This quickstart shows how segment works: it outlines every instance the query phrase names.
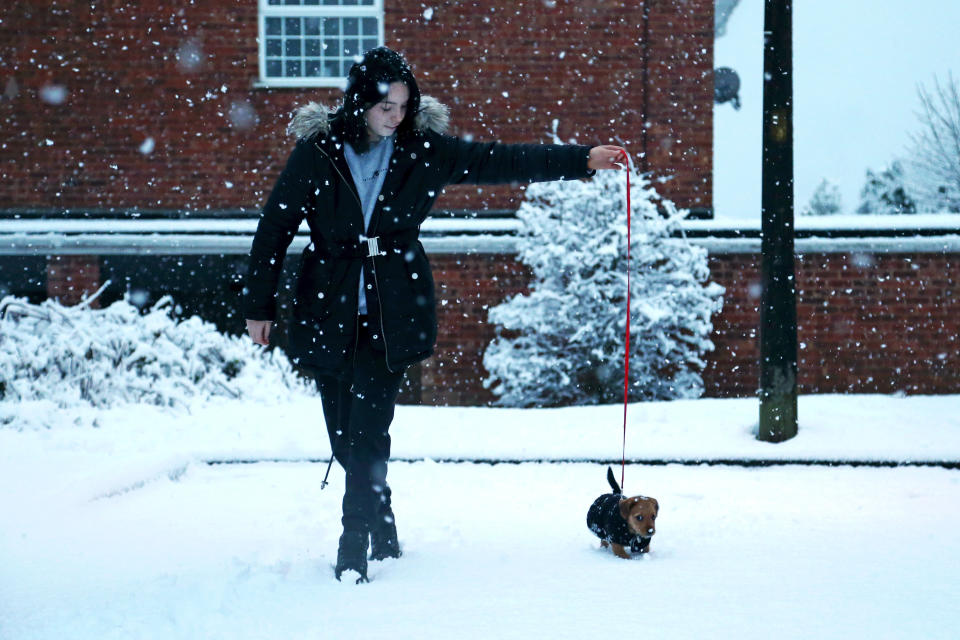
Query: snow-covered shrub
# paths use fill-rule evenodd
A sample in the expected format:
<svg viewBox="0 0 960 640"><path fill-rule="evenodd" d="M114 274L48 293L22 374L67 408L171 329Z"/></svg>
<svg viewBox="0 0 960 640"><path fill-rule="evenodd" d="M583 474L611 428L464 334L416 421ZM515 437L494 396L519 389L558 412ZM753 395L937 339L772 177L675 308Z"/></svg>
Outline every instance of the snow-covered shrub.
<svg viewBox="0 0 960 640"><path fill-rule="evenodd" d="M801 210L801 215L816 216L836 215L840 213L842 208L842 201L839 187L827 179L823 179L814 192L807 206Z"/></svg>
<svg viewBox="0 0 960 640"><path fill-rule="evenodd" d="M877 173L867 168L865 183L861 191L861 201L856 213L867 214L913 214L917 212L917 205L915 199L909 193L909 189L906 184L906 177L903 165L900 161L895 161L887 168Z"/></svg>
<svg viewBox="0 0 960 640"><path fill-rule="evenodd" d="M529 294L520 294L490 310L489 320L498 325L496 336L485 352L484 365L491 374L484 382L505 406L549 406L616 402L622 400L626 299L626 192L624 172L604 170L590 180L530 184L517 215L523 224L518 241L519 259L531 267L534 277ZM701 395L705 353L714 347L709 339L712 329L711 316L721 308L723 287L708 283L707 251L690 243L679 233L680 214L672 203L660 198L646 178L631 172L632 195L631 298L631 353L629 397L633 400L688 398Z"/></svg>
<svg viewBox="0 0 960 640"><path fill-rule="evenodd" d="M68 308L51 299L36 305L10 295L0 302L0 402L52 401L62 408L82 406L107 407L125 403L145 403L164 406L185 406L188 399L218 396L256 398L282 390L297 390L310 394L310 387L300 380L284 355L276 350L266 351L246 339L220 333L215 326L195 316L179 322L172 316L170 296L164 297L143 314L128 301L118 301L104 309L92 309L87 302Z"/></svg>

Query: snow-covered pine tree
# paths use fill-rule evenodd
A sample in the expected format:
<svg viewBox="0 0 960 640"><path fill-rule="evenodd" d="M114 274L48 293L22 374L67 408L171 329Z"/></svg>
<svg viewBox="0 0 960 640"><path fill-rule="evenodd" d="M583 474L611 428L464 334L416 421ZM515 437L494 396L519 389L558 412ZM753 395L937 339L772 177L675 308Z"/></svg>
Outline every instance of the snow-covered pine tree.
<svg viewBox="0 0 960 640"><path fill-rule="evenodd" d="M841 197L839 187L827 179L823 179L814 192L807 206L801 210L801 215L816 216L835 215L840 213L842 208Z"/></svg>
<svg viewBox="0 0 960 640"><path fill-rule="evenodd" d="M906 178L904 168L900 161L893 161L889 167L877 173L867 168L865 183L861 191L861 201L856 213L865 214L913 214L917 212L917 206L914 198L909 195L906 185Z"/></svg>
<svg viewBox="0 0 960 640"><path fill-rule="evenodd" d="M530 293L518 295L489 311L489 320L497 325L497 334L485 352L484 365L491 374L483 383L497 395L499 405L524 407L608 403L622 401L626 294L626 190L624 172L600 171L592 180L530 184L517 215L523 225L518 239L519 259L534 271ZM646 178L631 172L632 195L631 302L631 352L629 396L632 401L698 397L702 393L704 356L711 348L712 315L721 308L723 287L708 281L707 251L690 243L679 232L680 213L671 202L660 198Z"/></svg>

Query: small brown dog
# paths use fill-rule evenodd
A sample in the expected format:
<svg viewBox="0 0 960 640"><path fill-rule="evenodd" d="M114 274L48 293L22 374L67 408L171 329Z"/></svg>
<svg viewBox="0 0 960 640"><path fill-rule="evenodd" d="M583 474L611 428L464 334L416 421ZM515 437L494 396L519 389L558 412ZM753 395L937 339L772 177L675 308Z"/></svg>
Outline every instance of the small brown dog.
<svg viewBox="0 0 960 640"><path fill-rule="evenodd" d="M587 522L589 529L600 538L602 547L611 546L614 554L621 558L631 558L625 549L629 546L632 553L644 553L648 551L651 539L655 532L655 522L659 509L659 505L656 499L643 496L624 498L620 488L615 479L612 469L608 467L607 479L614 492L605 494L595 500L588 511Z"/></svg>

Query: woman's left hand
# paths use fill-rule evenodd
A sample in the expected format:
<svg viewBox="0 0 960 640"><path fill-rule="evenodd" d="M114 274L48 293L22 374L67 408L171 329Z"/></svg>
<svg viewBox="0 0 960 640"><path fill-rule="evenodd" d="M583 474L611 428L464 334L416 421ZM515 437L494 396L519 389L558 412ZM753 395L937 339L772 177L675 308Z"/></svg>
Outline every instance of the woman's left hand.
<svg viewBox="0 0 960 640"><path fill-rule="evenodd" d="M592 170L615 169L620 170L628 167L627 158L627 152L622 147L610 145L603 145L592 148L589 153L588 168Z"/></svg>

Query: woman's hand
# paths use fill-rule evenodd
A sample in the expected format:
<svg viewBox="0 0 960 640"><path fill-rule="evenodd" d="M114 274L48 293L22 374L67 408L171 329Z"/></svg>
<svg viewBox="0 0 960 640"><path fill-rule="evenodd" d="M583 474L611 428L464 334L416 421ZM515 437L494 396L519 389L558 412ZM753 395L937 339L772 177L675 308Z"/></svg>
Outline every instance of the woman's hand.
<svg viewBox="0 0 960 640"><path fill-rule="evenodd" d="M247 319L246 323L248 334L255 343L265 346L269 346L269 338L272 322L268 320L253 320Z"/></svg>
<svg viewBox="0 0 960 640"><path fill-rule="evenodd" d="M610 145L595 146L589 151L588 169L594 170L611 169L624 169L628 167L627 156L627 152L622 147Z"/></svg>

